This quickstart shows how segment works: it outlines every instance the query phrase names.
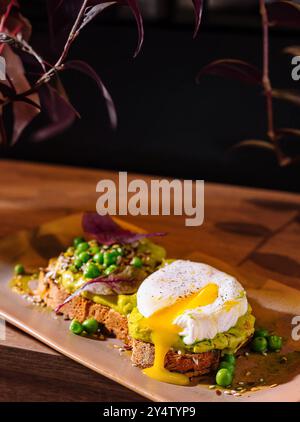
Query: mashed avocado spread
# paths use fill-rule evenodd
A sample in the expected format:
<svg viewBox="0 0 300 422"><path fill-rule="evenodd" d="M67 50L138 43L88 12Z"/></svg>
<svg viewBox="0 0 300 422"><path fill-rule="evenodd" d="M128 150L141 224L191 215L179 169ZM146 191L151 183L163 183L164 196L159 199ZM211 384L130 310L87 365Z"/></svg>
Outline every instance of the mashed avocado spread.
<svg viewBox="0 0 300 422"><path fill-rule="evenodd" d="M201 353L216 349L221 350L225 353L234 353L253 335L255 319L251 312L251 308L249 304L247 313L238 319L237 324L226 332L217 334L213 339L206 339L195 343L191 345L186 345L178 335L178 343L174 345L174 349L195 353ZM145 327L141 323L144 318L139 312L135 306L128 318L130 336L136 339L146 342L151 342L151 331Z"/></svg>

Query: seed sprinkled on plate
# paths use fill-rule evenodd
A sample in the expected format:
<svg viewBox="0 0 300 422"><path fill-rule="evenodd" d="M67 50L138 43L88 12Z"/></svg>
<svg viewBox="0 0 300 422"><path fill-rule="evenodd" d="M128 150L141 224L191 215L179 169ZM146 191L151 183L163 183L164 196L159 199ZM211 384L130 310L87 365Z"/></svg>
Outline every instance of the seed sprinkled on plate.
<svg viewBox="0 0 300 422"><path fill-rule="evenodd" d="M211 389L215 389L216 387L216 385L211 385L207 388Z"/></svg>
<svg viewBox="0 0 300 422"><path fill-rule="evenodd" d="M253 387L249 390L253 392L261 390L257 387Z"/></svg>
<svg viewBox="0 0 300 422"><path fill-rule="evenodd" d="M272 388L273 388L279 385L277 384L273 384L269 387Z"/></svg>
<svg viewBox="0 0 300 422"><path fill-rule="evenodd" d="M241 394L236 392L237 393L232 394L236 397L240 397L241 395Z"/></svg>
<svg viewBox="0 0 300 422"><path fill-rule="evenodd" d="M226 395L231 395L231 392L229 390L225 390L224 393Z"/></svg>

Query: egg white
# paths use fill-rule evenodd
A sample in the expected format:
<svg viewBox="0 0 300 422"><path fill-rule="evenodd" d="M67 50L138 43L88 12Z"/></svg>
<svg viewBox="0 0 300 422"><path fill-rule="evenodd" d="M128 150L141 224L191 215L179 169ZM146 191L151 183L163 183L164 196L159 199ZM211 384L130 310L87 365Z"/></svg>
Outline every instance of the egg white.
<svg viewBox="0 0 300 422"><path fill-rule="evenodd" d="M218 297L214 302L206 306L199 307L185 311L174 319L173 323L181 327L182 331L178 334L182 337L185 344L189 345L201 340L214 338L217 334L227 331L236 324L239 318L247 312L248 305L246 293L241 284L233 277L217 269L206 264L183 260L177 260L172 263L160 269L153 273L145 279L139 288L137 294L137 306L140 313L147 318L157 311L173 304L179 299L187 296L200 290L208 284L216 284L218 287ZM230 301L235 301L229 308L226 304Z"/></svg>

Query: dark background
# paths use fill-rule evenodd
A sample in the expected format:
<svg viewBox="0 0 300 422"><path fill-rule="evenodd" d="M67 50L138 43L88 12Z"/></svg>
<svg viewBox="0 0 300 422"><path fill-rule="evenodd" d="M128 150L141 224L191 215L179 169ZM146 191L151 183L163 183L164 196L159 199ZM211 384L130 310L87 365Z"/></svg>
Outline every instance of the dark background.
<svg viewBox="0 0 300 422"><path fill-rule="evenodd" d="M238 184L296 191L300 191L300 167L296 165L281 169L272 153L255 149L231 150L232 146L243 139L266 139L266 118L264 98L258 88L233 81L211 76L204 77L198 86L195 82L195 76L202 66L214 59L228 57L245 59L261 67L261 29L255 0L249 7L230 6L226 7L206 8L202 26L196 40L192 40L193 26L192 10L179 7L175 0L164 2L160 0L160 8L144 9L146 38L142 50L136 59L132 58L137 39L136 26L123 8L107 11L83 31L70 51L70 58L85 60L96 69L109 89L117 107L119 123L116 132L110 129L104 103L93 81L80 74L69 71L63 75L63 81L70 98L82 117L65 133L41 143L32 143L29 138L35 125L41 124L41 116L25 132L17 145L0 151L1 156L17 159L120 170ZM299 32L295 30L279 29L271 31L271 76L274 87L298 89L300 82L294 82L291 77L291 57L281 53L284 47L299 44ZM43 56L56 58L50 49L45 1L27 0L22 2L23 14L31 19L33 26L32 43ZM276 123L277 127L300 127L299 107L277 101L275 103ZM284 144L288 151L300 152L300 140L290 139ZM148 5L155 0L144 0Z"/></svg>

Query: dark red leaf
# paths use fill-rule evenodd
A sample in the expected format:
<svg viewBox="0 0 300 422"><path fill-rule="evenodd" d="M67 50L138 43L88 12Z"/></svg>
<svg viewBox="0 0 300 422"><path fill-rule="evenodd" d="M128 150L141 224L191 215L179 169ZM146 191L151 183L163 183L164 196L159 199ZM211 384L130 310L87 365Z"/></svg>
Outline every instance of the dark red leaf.
<svg viewBox="0 0 300 422"><path fill-rule="evenodd" d="M163 236L167 233L135 233L125 229L121 228L109 215L102 216L95 212L88 212L83 215L82 224L83 229L85 233L89 238L96 239L100 244L110 245L114 243L131 243L143 238L157 236Z"/></svg>
<svg viewBox="0 0 300 422"><path fill-rule="evenodd" d="M268 150L275 151L276 149L274 145L267 141L263 140L260 140L253 139L249 140L245 140L238 143L232 146L234 147L231 148L235 149L243 147L254 147Z"/></svg>
<svg viewBox="0 0 300 422"><path fill-rule="evenodd" d="M0 114L0 145L6 145L7 143L7 136L5 126L3 120L2 114Z"/></svg>
<svg viewBox="0 0 300 422"><path fill-rule="evenodd" d="M117 125L117 116L115 106L113 101L109 93L98 74L96 72L91 66L84 62L79 60L68 61L64 66L64 69L73 69L81 72L87 75L93 79L96 83L101 93L105 100L111 124L114 129Z"/></svg>
<svg viewBox="0 0 300 422"><path fill-rule="evenodd" d="M73 23L82 4L82 0L65 1L67 0L48 0L47 5L48 3L49 27L54 41L61 32L70 26L71 22ZM138 31L138 43L134 54L134 58L138 54L143 43L144 33L143 21L138 4L138 0L116 0L115 3L119 5L125 5L130 8L136 20ZM87 6L92 7L101 4L112 3L110 0L90 0Z"/></svg>
<svg viewBox="0 0 300 422"><path fill-rule="evenodd" d="M113 2L102 3L104 4L98 4L94 6L88 7L85 11L83 20L80 27L79 26L79 31L80 31L97 16L103 11L107 8L118 3L115 1L111 1Z"/></svg>
<svg viewBox="0 0 300 422"><path fill-rule="evenodd" d="M274 98L282 100L287 101L295 105L300 106L300 91L296 90L282 89L273 89L272 92L273 99Z"/></svg>
<svg viewBox="0 0 300 422"><path fill-rule="evenodd" d="M204 1L202 0L193 0L194 9L195 13L195 25L194 36L195 38L197 34L200 26L202 15L203 9L203 5Z"/></svg>
<svg viewBox="0 0 300 422"><path fill-rule="evenodd" d="M32 141L39 142L57 135L65 130L71 126L74 122L76 118L76 112L72 106L53 88L49 84L41 87L39 91L42 103L42 107L48 117L49 123L44 126L33 134Z"/></svg>
<svg viewBox="0 0 300 422"><path fill-rule="evenodd" d="M270 25L277 26L282 26L293 27L298 28L300 24L300 4L296 4L295 2L289 1L278 1L267 4L268 17Z"/></svg>
<svg viewBox="0 0 300 422"><path fill-rule="evenodd" d="M14 96L15 94L15 90L11 87L6 84L7 83L0 82L0 91L3 96L9 98Z"/></svg>
<svg viewBox="0 0 300 422"><path fill-rule="evenodd" d="M233 59L221 59L212 62L205 66L201 69L197 76L197 82L204 74L216 75L239 80L250 84L261 85L262 77L261 71L251 64L241 60Z"/></svg>
<svg viewBox="0 0 300 422"><path fill-rule="evenodd" d="M29 99L29 100L21 101L15 101L13 104L13 125L12 144L16 143L23 131L39 113L39 109L35 106L40 103L38 94L35 92L25 98ZM13 86L17 94L30 90L31 86L26 77L24 67L20 57L13 52L9 45L6 45L3 54L6 60L6 71L9 80L13 82ZM36 103L34 105L30 104L30 100Z"/></svg>

